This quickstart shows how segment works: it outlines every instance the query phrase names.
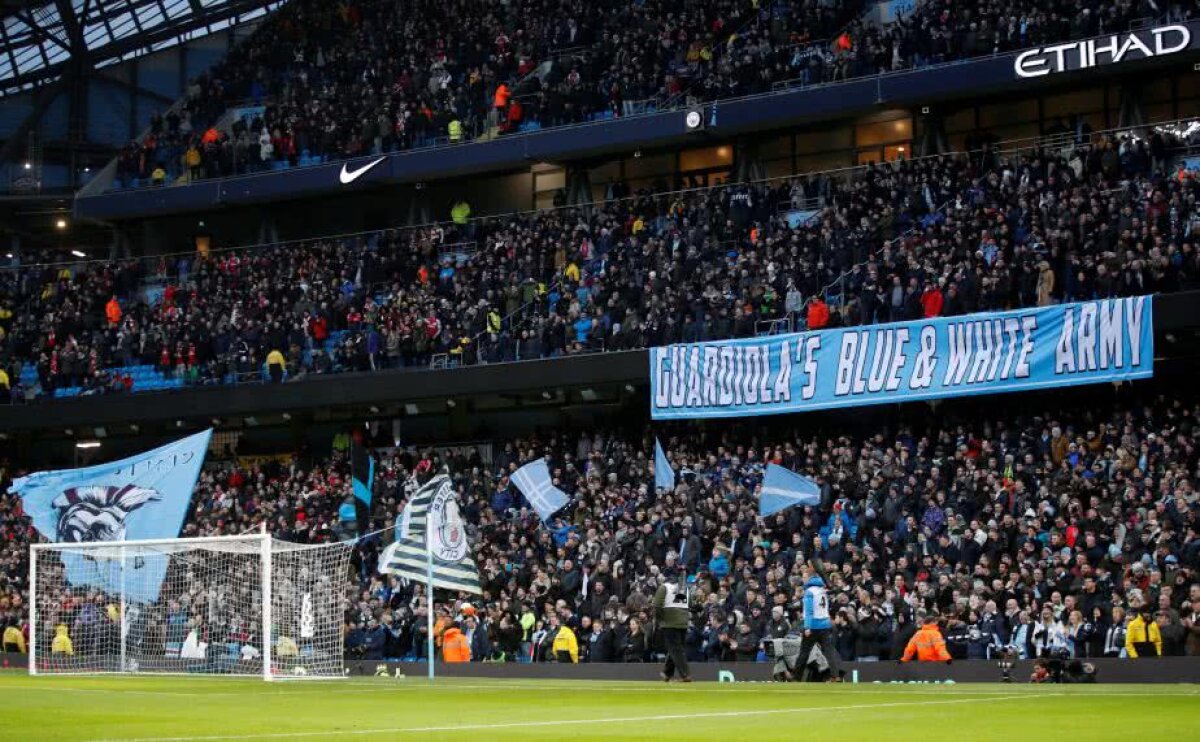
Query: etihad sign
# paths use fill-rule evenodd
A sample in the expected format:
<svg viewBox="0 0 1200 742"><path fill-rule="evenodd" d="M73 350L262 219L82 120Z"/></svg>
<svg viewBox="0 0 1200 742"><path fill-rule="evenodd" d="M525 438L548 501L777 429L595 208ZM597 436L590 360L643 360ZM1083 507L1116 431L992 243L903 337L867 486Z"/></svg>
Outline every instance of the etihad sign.
<svg viewBox="0 0 1200 742"><path fill-rule="evenodd" d="M1141 32L1059 44L1025 51L1016 57L1014 66L1017 77L1028 78L1038 77L1053 73L1090 68L1095 66L1119 63L1128 59L1142 59L1173 54L1187 49L1191 42L1191 34L1188 27L1181 25L1168 25Z"/></svg>

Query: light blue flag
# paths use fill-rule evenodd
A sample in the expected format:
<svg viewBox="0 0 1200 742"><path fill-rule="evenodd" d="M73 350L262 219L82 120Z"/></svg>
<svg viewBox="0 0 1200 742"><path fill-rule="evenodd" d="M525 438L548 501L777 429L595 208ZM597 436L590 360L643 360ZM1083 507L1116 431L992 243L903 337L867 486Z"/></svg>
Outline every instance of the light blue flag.
<svg viewBox="0 0 1200 742"><path fill-rule="evenodd" d="M675 485L675 474L657 438L655 441L655 485L657 489L664 489L673 490Z"/></svg>
<svg viewBox="0 0 1200 742"><path fill-rule="evenodd" d="M212 433L211 429L129 458L85 468L38 472L14 481L8 492L21 495L23 508L43 537L52 542L88 542L176 538L180 532ZM92 586L116 595L123 587L128 601L155 602L168 567L169 555L140 553L137 558L125 563L126 573L122 574L122 560L102 559L64 552L62 558L68 583L75 586Z"/></svg>
<svg viewBox="0 0 1200 742"><path fill-rule="evenodd" d="M820 501L820 486L815 482L784 467L773 464L768 464L763 482L760 500L760 515L765 517L795 505L817 506Z"/></svg>
<svg viewBox="0 0 1200 742"><path fill-rule="evenodd" d="M568 503L569 499L566 494L553 485L545 459L540 458L523 466L512 475L513 482L544 521Z"/></svg>

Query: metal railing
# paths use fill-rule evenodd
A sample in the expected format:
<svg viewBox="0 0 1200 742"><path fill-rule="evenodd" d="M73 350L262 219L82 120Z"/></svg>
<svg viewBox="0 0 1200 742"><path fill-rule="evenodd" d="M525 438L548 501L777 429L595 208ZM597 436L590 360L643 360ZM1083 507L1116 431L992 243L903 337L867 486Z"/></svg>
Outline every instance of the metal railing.
<svg viewBox="0 0 1200 742"><path fill-rule="evenodd" d="M209 256L237 252L245 252L331 240L377 235L385 236L417 230L437 228L453 229L461 226L448 219L417 224L268 242L228 246L210 249ZM850 178L857 172L873 167L888 167L891 163L856 165L813 171L799 172L740 183L729 183L657 192L652 195L657 198L716 191L740 185L760 185L790 181L801 178ZM92 264L122 263L130 260L153 261L183 257L194 258L198 255L194 249L156 254L138 258L108 259L84 259L20 265L0 265L0 271L15 271L51 267L64 267L75 269ZM1038 135L1001 140L992 146L992 151L1002 154L1041 147L1056 141L1057 137L1068 135ZM1127 132L1131 134L1155 128L1194 123L1198 119L1189 117L1147 122L1141 124L1096 131L1089 133L1090 141L1105 136L1116 136ZM469 224L480 224L532 214L603 207L607 203L598 203L590 206L568 205L470 217ZM937 157L968 154L968 150L955 150L924 156L906 158L903 162L914 162ZM632 194L610 203L635 202L643 196ZM823 208L818 197L817 208Z"/></svg>
<svg viewBox="0 0 1200 742"><path fill-rule="evenodd" d="M772 319L761 319L756 322L756 336L770 336L790 333L794 331L794 319L793 314L789 313L783 317Z"/></svg>

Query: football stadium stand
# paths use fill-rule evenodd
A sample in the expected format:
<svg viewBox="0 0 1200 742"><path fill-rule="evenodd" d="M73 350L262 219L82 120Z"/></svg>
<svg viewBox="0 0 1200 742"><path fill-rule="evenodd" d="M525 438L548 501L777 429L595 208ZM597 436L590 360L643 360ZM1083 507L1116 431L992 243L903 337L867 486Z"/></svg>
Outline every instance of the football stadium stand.
<svg viewBox="0 0 1200 742"><path fill-rule="evenodd" d="M1147 138L1125 131L1053 138L1008 151L993 148L765 182L674 193L642 192L588 209L565 209L252 248L114 262L38 266L1 273L8 313L0 354L17 394L32 397L156 390L187 385L269 380L268 354L282 354L285 379L336 372L501 362L787 331L947 316L1095 298L1172 292L1200 286L1200 260L1194 247L1196 179L1174 159L1192 146L1161 127Z"/></svg>

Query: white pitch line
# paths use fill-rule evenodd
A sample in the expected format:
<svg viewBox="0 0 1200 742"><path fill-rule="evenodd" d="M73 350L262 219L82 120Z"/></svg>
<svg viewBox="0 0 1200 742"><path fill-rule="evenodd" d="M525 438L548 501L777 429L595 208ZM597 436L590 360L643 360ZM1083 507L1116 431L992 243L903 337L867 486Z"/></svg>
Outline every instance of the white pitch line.
<svg viewBox="0 0 1200 742"><path fill-rule="evenodd" d="M219 740L237 740L354 736L382 734L423 734L435 732L459 732L563 726L592 725L684 720L707 718L734 718L835 711L842 711L975 703L1036 698L1048 698L1067 695L1063 693L1047 693L1039 695L1014 695L994 697L908 702L899 702L742 711L712 712L584 719L510 722L479 724L316 731L230 735L151 737L97 740L91 742L205 742Z"/></svg>

